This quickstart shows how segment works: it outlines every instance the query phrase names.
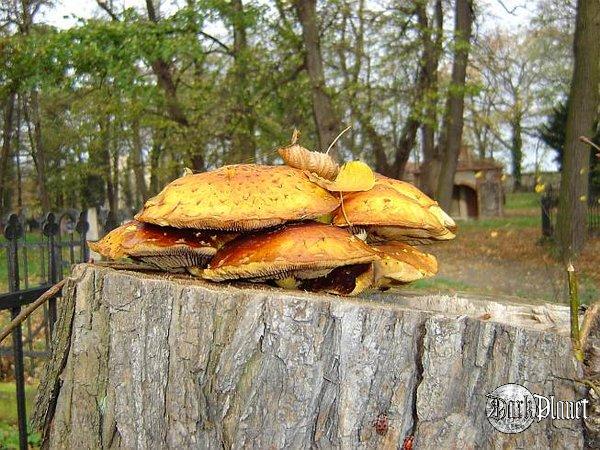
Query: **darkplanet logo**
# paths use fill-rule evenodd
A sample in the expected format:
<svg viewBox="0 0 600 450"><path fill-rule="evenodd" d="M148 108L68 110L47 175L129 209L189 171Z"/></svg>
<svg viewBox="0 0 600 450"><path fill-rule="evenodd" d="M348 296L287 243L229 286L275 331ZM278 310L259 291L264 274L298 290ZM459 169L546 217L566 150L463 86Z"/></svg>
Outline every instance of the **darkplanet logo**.
<svg viewBox="0 0 600 450"><path fill-rule="evenodd" d="M552 395L547 397L531 393L528 389L521 385L513 383L509 383L498 387L492 392L486 395L487 399L486 406L486 415L491 425L500 432L512 434L519 433L527 429L535 421L539 422L544 419L549 418L553 420L578 420L587 417L587 406L590 402L586 399L581 399L577 401L556 400Z"/></svg>

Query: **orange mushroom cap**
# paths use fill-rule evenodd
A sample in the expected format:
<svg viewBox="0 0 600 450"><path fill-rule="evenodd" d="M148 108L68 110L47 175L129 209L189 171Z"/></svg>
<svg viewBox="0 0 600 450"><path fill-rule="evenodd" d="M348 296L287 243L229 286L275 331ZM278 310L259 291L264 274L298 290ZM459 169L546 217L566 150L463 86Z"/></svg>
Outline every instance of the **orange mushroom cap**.
<svg viewBox="0 0 600 450"><path fill-rule="evenodd" d="M105 257L113 260L125 257L129 257L153 264L160 268L165 270L190 266L205 265L220 247L237 235L233 233L221 233L212 231L184 230L147 224L136 221L130 221L113 230L97 242L88 242L89 248Z"/></svg>
<svg viewBox="0 0 600 450"><path fill-rule="evenodd" d="M303 223L284 226L279 229L258 234L242 236L230 242L218 251L201 275L205 278L216 281L241 278L252 279L279 278L293 274L300 274L308 278L322 275L337 267L371 262L378 258L375 252L362 241L343 229L320 223Z"/></svg>
<svg viewBox="0 0 600 450"><path fill-rule="evenodd" d="M212 171L184 176L170 183L155 197L147 201L142 211L135 216L137 220L159 225L186 228L233 230L250 230L274 226L290 221L313 219L333 211L339 204L339 200L324 189L310 182L302 171L288 166L270 166L251 164L240 164L223 167Z"/></svg>
<svg viewBox="0 0 600 450"><path fill-rule="evenodd" d="M456 224L452 218L440 207L436 201L432 199L415 186L410 183L403 181L387 177L383 175L376 173L375 176L377 183L386 185L396 190L400 193L418 202L422 206L429 209L430 212L447 228L454 233L456 230Z"/></svg>
<svg viewBox="0 0 600 450"><path fill-rule="evenodd" d="M411 246L405 243L399 242L391 242L384 244L371 246L380 253L380 259L373 263L375 271L375 282L381 286L386 286L394 282L407 283L435 275L438 270L438 265L435 256L422 252Z"/></svg>
<svg viewBox="0 0 600 450"><path fill-rule="evenodd" d="M436 215L413 199L401 193L387 184L378 183L371 190L363 192L356 192L344 195L343 209L339 208L334 215L333 224L340 226L355 226L366 227L369 233L384 239L421 242L431 240L447 240L455 237L453 233L441 223Z"/></svg>

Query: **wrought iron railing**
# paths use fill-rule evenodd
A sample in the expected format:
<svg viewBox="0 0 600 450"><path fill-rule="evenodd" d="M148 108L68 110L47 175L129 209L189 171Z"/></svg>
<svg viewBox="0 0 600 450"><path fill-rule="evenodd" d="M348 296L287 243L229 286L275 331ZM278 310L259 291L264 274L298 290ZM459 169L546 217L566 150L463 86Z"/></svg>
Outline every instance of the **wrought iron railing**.
<svg viewBox="0 0 600 450"><path fill-rule="evenodd" d="M556 227L559 199L557 190L548 190L541 198L541 217L542 233L543 237L550 238L554 236L554 232ZM589 235L600 235L600 196L593 196L588 199L587 204L588 215L587 216L587 227Z"/></svg>
<svg viewBox="0 0 600 450"><path fill-rule="evenodd" d="M8 310L12 319L16 318L23 307L34 301L50 287L61 280L72 264L89 260L89 254L86 239L89 228L85 213L78 214L72 210L61 214L48 213L37 231L26 230L32 223L27 223L16 214L10 214L6 221L3 232L4 239L0 241L0 259L4 255L6 263L6 285L0 284L0 310ZM25 376L24 357L34 358L47 356L52 342L53 327L57 316L56 297L52 297L43 308L43 320L34 330L29 319L25 322L26 328L28 349L24 351L23 333L22 326L18 325L12 332L12 348L0 347L0 358L11 356L14 360L14 375L16 386L17 409L20 449L27 449L27 419L25 397ZM32 343L42 332L45 337L43 350L34 350ZM36 260L33 265L32 256Z"/></svg>

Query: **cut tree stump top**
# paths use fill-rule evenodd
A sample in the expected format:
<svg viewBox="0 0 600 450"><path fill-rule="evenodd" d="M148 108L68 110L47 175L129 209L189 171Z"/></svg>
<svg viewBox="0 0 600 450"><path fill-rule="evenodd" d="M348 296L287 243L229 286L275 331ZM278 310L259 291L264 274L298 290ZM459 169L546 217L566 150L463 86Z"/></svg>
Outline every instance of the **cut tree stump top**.
<svg viewBox="0 0 600 450"><path fill-rule="evenodd" d="M581 376L570 350L568 309L560 305L484 299L459 295L405 294L399 290L352 299L256 286L232 286L153 274L119 271L85 264L76 266L64 293L52 357L38 394L35 418L51 448L241 448L401 448L405 438L413 435L415 448L545 448L552 447L579 448L583 446L582 424L578 421L545 419L519 434L503 434L492 428L485 414L486 395L505 383L518 383L541 395L552 395L561 400L580 399L584 394L571 380ZM374 427L377 419L387 427Z"/></svg>

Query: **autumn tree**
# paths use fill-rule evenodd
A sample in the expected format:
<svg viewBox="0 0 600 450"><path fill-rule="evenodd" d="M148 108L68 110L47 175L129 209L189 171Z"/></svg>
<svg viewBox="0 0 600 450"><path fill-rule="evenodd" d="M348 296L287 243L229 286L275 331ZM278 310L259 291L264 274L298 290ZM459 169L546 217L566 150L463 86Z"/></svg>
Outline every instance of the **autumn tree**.
<svg viewBox="0 0 600 450"><path fill-rule="evenodd" d="M316 4L316 0L295 0L295 6L302 29L306 67L310 80L313 112L318 136L320 150L326 150L341 130L339 117L335 111L332 99L327 89L321 46L319 25ZM330 154L337 156L335 147Z"/></svg>
<svg viewBox="0 0 600 450"><path fill-rule="evenodd" d="M462 141L465 86L466 75L474 16L473 0L456 0L455 9L454 44L451 82L448 89L448 93L444 125L439 144L442 152L442 157L437 189L437 199L443 208L450 209L455 175L458 161L458 157Z"/></svg>
<svg viewBox="0 0 600 450"><path fill-rule="evenodd" d="M600 2L594 1L578 0L577 5L576 25L573 49L574 57L574 67L569 96L565 136L565 141L557 223L557 235L562 257L566 260L577 256L584 246L587 233L589 153L588 145L579 140L579 136L591 136L595 134L593 127L598 115L598 107L600 103L600 42Z"/></svg>

